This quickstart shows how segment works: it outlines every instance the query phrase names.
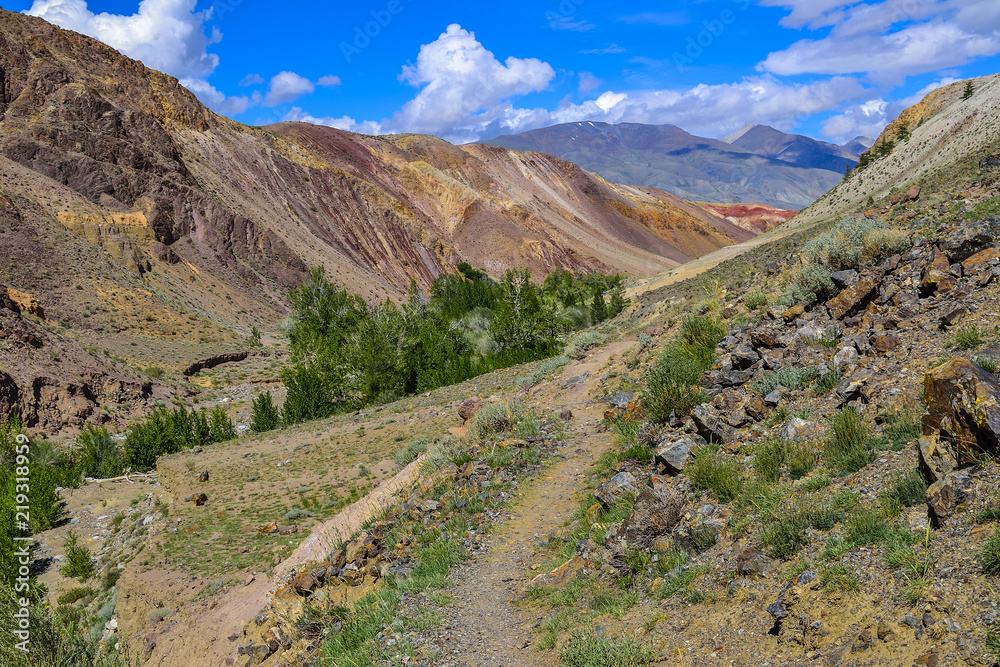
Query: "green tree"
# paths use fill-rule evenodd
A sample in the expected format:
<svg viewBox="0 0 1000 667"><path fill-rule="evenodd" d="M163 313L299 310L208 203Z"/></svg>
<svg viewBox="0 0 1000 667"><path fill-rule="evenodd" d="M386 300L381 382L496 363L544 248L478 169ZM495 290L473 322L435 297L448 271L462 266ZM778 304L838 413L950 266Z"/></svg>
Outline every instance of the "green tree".
<svg viewBox="0 0 1000 667"><path fill-rule="evenodd" d="M593 298L590 306L592 323L596 324L605 321L608 317L607 307L602 292L598 289L594 289Z"/></svg>
<svg viewBox="0 0 1000 667"><path fill-rule="evenodd" d="M615 317L624 311L628 304L628 300L624 296L624 289L619 285L612 289L611 293L611 297L608 308L609 317Z"/></svg>
<svg viewBox="0 0 1000 667"><path fill-rule="evenodd" d="M966 100L970 99L974 94L976 89L972 81L970 80L966 82L964 92L961 99Z"/></svg>
<svg viewBox="0 0 1000 667"><path fill-rule="evenodd" d="M280 414L273 402L273 398L270 391L259 393L254 399L252 405L252 411L250 425L250 430L257 433L264 433L276 429L280 423Z"/></svg>

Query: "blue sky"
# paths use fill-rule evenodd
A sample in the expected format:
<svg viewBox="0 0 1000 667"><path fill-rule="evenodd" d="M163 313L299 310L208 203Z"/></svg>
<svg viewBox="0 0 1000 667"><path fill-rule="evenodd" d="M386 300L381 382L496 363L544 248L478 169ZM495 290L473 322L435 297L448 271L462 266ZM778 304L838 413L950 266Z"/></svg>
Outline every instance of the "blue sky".
<svg viewBox="0 0 1000 667"><path fill-rule="evenodd" d="M1000 71L1000 1L987 0L708 0L672 3L589 0L428 2L424 0L377 0L275 3L258 0L89 0L36 0L6 5L92 36L179 79L213 109L251 125L298 119L366 133L427 132L461 143L574 120L673 123L699 135L720 137L748 123L762 123L840 143L862 134L874 135L902 109L939 84Z"/></svg>

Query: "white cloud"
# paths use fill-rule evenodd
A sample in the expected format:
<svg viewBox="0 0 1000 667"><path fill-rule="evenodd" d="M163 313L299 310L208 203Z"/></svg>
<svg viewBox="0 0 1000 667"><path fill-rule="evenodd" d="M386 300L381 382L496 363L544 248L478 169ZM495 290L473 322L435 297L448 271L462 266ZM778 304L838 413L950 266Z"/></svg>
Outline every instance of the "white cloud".
<svg viewBox="0 0 1000 667"><path fill-rule="evenodd" d="M322 87L328 87L339 86L342 82L339 76L331 75L327 75L329 76L324 76L318 79L317 84Z"/></svg>
<svg viewBox="0 0 1000 667"><path fill-rule="evenodd" d="M261 101L261 94L255 90L250 96L227 96L203 79L181 79L180 83L196 95L206 105L220 113L231 115L238 115L250 108L259 105Z"/></svg>
<svg viewBox="0 0 1000 667"><path fill-rule="evenodd" d="M294 121L326 126L347 131L363 134L377 135L385 133L380 123L369 121L358 122L353 118L346 116L338 118L329 117L321 118L314 117L299 107L293 107L282 120L290 122Z"/></svg>
<svg viewBox="0 0 1000 667"><path fill-rule="evenodd" d="M488 123L503 114L504 100L514 96L545 90L556 73L549 64L533 58L525 59L509 57L502 63L476 40L474 34L453 23L437 40L421 47L416 64L404 66L400 79L415 86L422 86L420 92L395 115L390 125L400 131L446 134L468 122L469 118L479 118L478 123Z"/></svg>
<svg viewBox="0 0 1000 667"><path fill-rule="evenodd" d="M255 73L256 74L249 74L237 84L241 87L246 87L263 84L265 80L260 75Z"/></svg>
<svg viewBox="0 0 1000 667"><path fill-rule="evenodd" d="M293 72L283 71L271 78L269 89L264 99L264 106L272 107L293 101L304 95L314 92L315 86L312 81Z"/></svg>
<svg viewBox="0 0 1000 667"><path fill-rule="evenodd" d="M819 39L802 39L783 50L771 53L757 68L779 75L864 73L875 82L897 85L907 76L937 71L967 63L977 58L1000 54L1000 15L995 0L887 0L862 4L832 0L765 0L764 4L783 7L792 11L781 23L789 27L817 29L832 26L827 35Z"/></svg>

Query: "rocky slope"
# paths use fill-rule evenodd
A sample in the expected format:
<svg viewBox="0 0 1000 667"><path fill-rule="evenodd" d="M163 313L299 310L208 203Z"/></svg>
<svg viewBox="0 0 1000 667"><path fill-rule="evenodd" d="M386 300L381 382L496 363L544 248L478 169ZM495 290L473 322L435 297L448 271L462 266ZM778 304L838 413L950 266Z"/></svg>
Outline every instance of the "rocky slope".
<svg viewBox="0 0 1000 667"><path fill-rule="evenodd" d="M0 241L0 284L35 298L50 325L27 319L18 325L47 356L67 363L28 364L8 345L0 356L33 425L39 399L27 399L36 383L72 384L88 405L63 416L74 423L83 412L98 420L104 392L88 380L80 386L78 374L93 366L110 375L111 358L145 370L152 363L169 371L238 347L252 326L271 331L285 312L287 290L301 280L310 266L323 265L335 280L367 298L400 298L414 279L424 288L459 261L469 261L497 275L512 267L527 267L540 277L554 267L648 275L750 237L788 215L770 208L745 220L652 189L617 187L561 159L483 146L461 148L426 136L367 137L300 123L252 129L211 113L173 78L151 70L96 41L28 16L0 10Z"/></svg>
<svg viewBox="0 0 1000 667"><path fill-rule="evenodd" d="M580 122L560 125L494 139L484 143L520 150L537 151L563 157L612 181L656 187L686 198L705 201L732 203L760 202L781 208L801 209L809 205L839 181L847 165L856 162L856 157L844 148L796 135L788 135L764 126L756 126L731 142L698 137L672 125L657 126L629 123L615 125L593 122Z"/></svg>

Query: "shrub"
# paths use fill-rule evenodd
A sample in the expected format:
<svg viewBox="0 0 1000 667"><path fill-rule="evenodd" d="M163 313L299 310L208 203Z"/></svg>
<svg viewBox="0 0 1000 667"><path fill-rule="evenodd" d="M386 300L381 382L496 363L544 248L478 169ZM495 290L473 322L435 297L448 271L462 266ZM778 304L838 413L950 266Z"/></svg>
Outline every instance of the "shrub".
<svg viewBox="0 0 1000 667"><path fill-rule="evenodd" d="M66 564L59 570L65 577L78 579L81 583L91 578L94 574L94 567L90 552L85 546L80 544L77 535L74 531L69 531L65 540Z"/></svg>
<svg viewBox="0 0 1000 667"><path fill-rule="evenodd" d="M686 344L693 347L696 352L710 361L716 347L719 343L728 333L725 325L706 315L696 315L685 318L681 325L679 334L682 341Z"/></svg>
<svg viewBox="0 0 1000 667"><path fill-rule="evenodd" d="M773 557L787 559L793 556L809 542L805 532L810 527L816 530L829 530L843 519L843 513L831 499L820 500L809 497L802 499L791 498L776 511L774 517L767 525L761 535L761 543L767 553Z"/></svg>
<svg viewBox="0 0 1000 667"><path fill-rule="evenodd" d="M804 250L811 262L818 263L836 270L874 265L893 255L909 249L911 243L905 233L899 230L889 228L883 221L850 217L842 220L830 231L806 244Z"/></svg>
<svg viewBox="0 0 1000 667"><path fill-rule="evenodd" d="M569 639L560 651L560 660L568 667L644 667L652 663L657 656L650 648L626 636L618 636L613 639L600 637L580 631L574 631Z"/></svg>
<svg viewBox="0 0 1000 667"><path fill-rule="evenodd" d="M905 472L899 473L894 477L892 485L885 493L885 498L890 502L899 506L909 507L924 502L928 485L921 472L915 468Z"/></svg>
<svg viewBox="0 0 1000 667"><path fill-rule="evenodd" d="M775 438L765 443L758 451L755 457L754 468L758 479L771 484L775 483L780 479L783 466L786 460L786 444L779 439Z"/></svg>
<svg viewBox="0 0 1000 667"><path fill-rule="evenodd" d="M275 429L279 426L281 417L273 402L271 392L267 391L257 395L252 404L252 412L250 424L250 430L256 433L264 433Z"/></svg>
<svg viewBox="0 0 1000 667"><path fill-rule="evenodd" d="M588 351L606 343L607 341L607 336L599 331L587 331L578 335L571 340L566 349L567 356L578 359L583 358Z"/></svg>
<svg viewBox="0 0 1000 667"><path fill-rule="evenodd" d="M695 460L685 471L695 487L704 490L713 491L720 502L729 503L743 491L744 481L739 465L736 461L726 459L719 451L705 450L698 453Z"/></svg>
<svg viewBox="0 0 1000 667"><path fill-rule="evenodd" d="M990 576L994 576L1000 573L1000 528L998 528L990 538L986 542L978 553L976 558L984 574Z"/></svg>
<svg viewBox="0 0 1000 667"><path fill-rule="evenodd" d="M954 336L954 343L959 349L966 350L975 350L982 346L986 341L986 331L975 325L968 325L958 330Z"/></svg>
<svg viewBox="0 0 1000 667"><path fill-rule="evenodd" d="M833 436L828 439L824 447L824 454L829 464L844 472L855 472L871 463L874 459L874 447L872 446L870 430L864 418L852 405L839 413L831 422Z"/></svg>
<svg viewBox="0 0 1000 667"><path fill-rule="evenodd" d="M283 381L287 388L287 393L281 416L286 424L294 424L327 417L333 412L333 401L325 379L314 367L300 364L286 369L282 374Z"/></svg>
<svg viewBox="0 0 1000 667"><path fill-rule="evenodd" d="M810 444L800 441L789 443L787 450L787 457L791 479L796 480L803 478L814 469L817 461L817 453L815 448Z"/></svg>
<svg viewBox="0 0 1000 667"><path fill-rule="evenodd" d="M783 302L787 304L803 303L811 304L834 292L835 286L830 276L832 272L824 266L813 264L807 264L798 268L792 273L789 285L783 298Z"/></svg>
<svg viewBox="0 0 1000 667"><path fill-rule="evenodd" d="M707 367L698 354L690 346L676 342L667 346L659 358L646 374L646 385L641 400L651 419L661 423L668 421L672 415L680 416L706 400L705 394L696 386Z"/></svg>
<svg viewBox="0 0 1000 667"><path fill-rule="evenodd" d="M404 468L415 460L422 454L427 451L429 442L427 438L420 438L412 441L404 448L394 454L393 459L396 464L399 468Z"/></svg>
<svg viewBox="0 0 1000 667"><path fill-rule="evenodd" d="M515 399L509 402L490 404L485 406L478 411L473 418L469 428L469 436L482 441L498 437L514 432L521 423L533 417L522 401Z"/></svg>
<svg viewBox="0 0 1000 667"><path fill-rule="evenodd" d="M978 366L989 373L996 374L1000 369L1000 362L996 357L983 355L984 356L977 357L974 361Z"/></svg>
<svg viewBox="0 0 1000 667"><path fill-rule="evenodd" d="M763 309L769 305L769 301L765 291L762 289L754 289L743 295L742 300L745 307L751 311Z"/></svg>
<svg viewBox="0 0 1000 667"><path fill-rule="evenodd" d="M66 605L73 604L82 599L93 596L95 592L91 587L76 587L58 596L57 601L59 605Z"/></svg>
<svg viewBox="0 0 1000 667"><path fill-rule="evenodd" d="M780 386L790 390L802 389L818 375L815 369L802 367L786 366L776 371L763 375L751 384L751 388L756 392L764 396L772 392Z"/></svg>

